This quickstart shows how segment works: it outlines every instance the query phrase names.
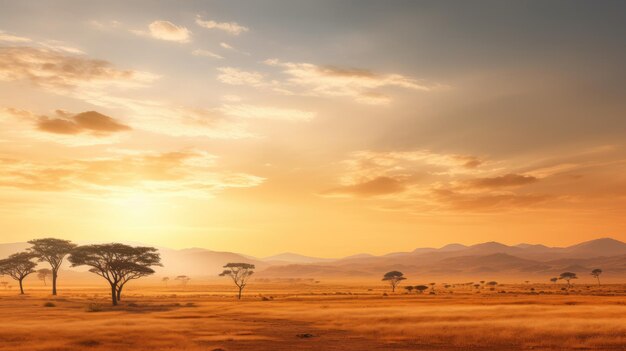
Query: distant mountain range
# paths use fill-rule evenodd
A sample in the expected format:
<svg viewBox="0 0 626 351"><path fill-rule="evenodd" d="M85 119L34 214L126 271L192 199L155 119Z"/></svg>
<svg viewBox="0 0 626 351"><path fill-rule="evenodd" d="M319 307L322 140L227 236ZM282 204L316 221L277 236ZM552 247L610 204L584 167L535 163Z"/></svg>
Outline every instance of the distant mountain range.
<svg viewBox="0 0 626 351"><path fill-rule="evenodd" d="M158 275L188 275L194 277L214 277L221 272L221 267L228 262L246 262L255 264L257 268L257 276L264 278L304 278L327 279L362 278L370 279L391 270L400 270L408 276L431 277L486 278L551 277L565 271L574 271L584 278L593 268L603 268L606 278L626 280L626 243L610 238L601 238L566 247L548 247L543 245L525 244L510 246L495 242L489 242L468 246L460 244L451 244L438 248L418 248L409 252L397 252L379 256L359 254L337 259L318 258L291 253L285 253L263 258L258 258L237 253L215 251L199 248L177 250L159 247L164 267L158 269ZM0 259L12 253L26 249L29 245L25 243L0 244Z"/></svg>

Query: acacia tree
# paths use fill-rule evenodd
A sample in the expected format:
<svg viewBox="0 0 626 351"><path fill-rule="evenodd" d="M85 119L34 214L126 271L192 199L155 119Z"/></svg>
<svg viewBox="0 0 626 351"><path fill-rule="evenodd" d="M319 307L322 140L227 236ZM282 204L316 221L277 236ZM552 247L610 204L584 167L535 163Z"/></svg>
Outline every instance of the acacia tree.
<svg viewBox="0 0 626 351"><path fill-rule="evenodd" d="M163 283L164 281L166 288L168 284L168 281L171 279L168 277L163 277L162 280Z"/></svg>
<svg viewBox="0 0 626 351"><path fill-rule="evenodd" d="M417 292L422 293L429 288L427 287L429 286L423 285L418 285L414 287Z"/></svg>
<svg viewBox="0 0 626 351"><path fill-rule="evenodd" d="M408 293L411 293L414 288L413 286L408 286L404 287L405 291L406 289Z"/></svg>
<svg viewBox="0 0 626 351"><path fill-rule="evenodd" d="M402 280L406 280L402 272L396 271L392 271L385 273L385 274L382 279L382 281L388 281L391 286L392 290L392 292L395 292L395 289L399 284Z"/></svg>
<svg viewBox="0 0 626 351"><path fill-rule="evenodd" d="M186 286L189 280L190 282L191 278L186 275L179 275L174 279L180 281L182 286Z"/></svg>
<svg viewBox="0 0 626 351"><path fill-rule="evenodd" d="M250 276L254 273L255 265L247 263L229 263L222 267L225 268L219 276L229 276L233 281L238 288L238 299L241 299L242 292L245 287Z"/></svg>
<svg viewBox="0 0 626 351"><path fill-rule="evenodd" d="M552 283L556 283L558 280L558 278L557 277L554 277L550 278L550 280Z"/></svg>
<svg viewBox="0 0 626 351"><path fill-rule="evenodd" d="M42 280L45 286L47 285L46 283L46 279L52 272L51 270L46 268L42 268L42 269L37 270L37 275L38 279Z"/></svg>
<svg viewBox="0 0 626 351"><path fill-rule="evenodd" d="M21 252L14 254L10 255L8 258L0 260L0 274L9 276L19 282L20 290L20 294L24 294L23 283L23 279L27 276L35 271L36 263L30 261L34 258L32 254L28 252Z"/></svg>
<svg viewBox="0 0 626 351"><path fill-rule="evenodd" d="M567 283L567 288L569 289L571 285L570 282L570 280L574 279L578 279L576 273L570 272L565 272L560 274L559 279L565 280Z"/></svg>
<svg viewBox="0 0 626 351"><path fill-rule="evenodd" d="M52 279L52 295L57 295L57 281L58 271L64 259L76 246L76 245L67 240L51 238L46 238L42 239L36 239L27 242L33 246L28 250L38 258L39 262L47 262L51 265Z"/></svg>
<svg viewBox="0 0 626 351"><path fill-rule="evenodd" d="M111 244L88 245L75 248L68 258L73 267L85 265L91 267L89 271L106 279L110 285L112 305L117 305L119 300L123 286L129 281L155 273L151 266L161 266L160 257L156 248L146 247L134 247L127 245L116 243Z"/></svg>
<svg viewBox="0 0 626 351"><path fill-rule="evenodd" d="M597 268L592 270L591 275L596 278L598 282L598 286L600 286L600 280L599 278L603 271L599 268Z"/></svg>

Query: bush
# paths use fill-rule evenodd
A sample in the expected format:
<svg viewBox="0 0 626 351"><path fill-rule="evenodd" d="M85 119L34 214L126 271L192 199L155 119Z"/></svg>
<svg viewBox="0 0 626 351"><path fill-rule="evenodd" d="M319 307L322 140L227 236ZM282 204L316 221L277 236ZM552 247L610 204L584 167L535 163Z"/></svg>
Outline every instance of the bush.
<svg viewBox="0 0 626 351"><path fill-rule="evenodd" d="M100 312L102 311L102 307L99 304L95 303L89 303L91 304L87 305L86 310L88 312Z"/></svg>
<svg viewBox="0 0 626 351"><path fill-rule="evenodd" d="M55 307L57 306L53 303L51 302L47 302L42 306L47 307Z"/></svg>

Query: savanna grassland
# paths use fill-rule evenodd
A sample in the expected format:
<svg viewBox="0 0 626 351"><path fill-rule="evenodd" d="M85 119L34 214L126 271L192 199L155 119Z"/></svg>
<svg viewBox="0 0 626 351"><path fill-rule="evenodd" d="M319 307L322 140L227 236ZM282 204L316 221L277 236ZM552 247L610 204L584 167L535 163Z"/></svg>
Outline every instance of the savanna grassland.
<svg viewBox="0 0 626 351"><path fill-rule="evenodd" d="M117 307L110 306L109 297L103 287L62 287L58 297L50 296L48 290L30 288L24 296L17 295L15 290L0 290L0 351L123 350L396 350L501 350L522 349L547 350L626 350L626 285L615 284L606 286L576 285L567 293L560 289L564 285L500 285L493 290L459 286L447 289L435 287L435 294L400 291L391 293L381 285L345 284L297 284L252 282L245 292L243 300L237 301L232 286L223 285L155 286L130 286L125 297Z"/></svg>

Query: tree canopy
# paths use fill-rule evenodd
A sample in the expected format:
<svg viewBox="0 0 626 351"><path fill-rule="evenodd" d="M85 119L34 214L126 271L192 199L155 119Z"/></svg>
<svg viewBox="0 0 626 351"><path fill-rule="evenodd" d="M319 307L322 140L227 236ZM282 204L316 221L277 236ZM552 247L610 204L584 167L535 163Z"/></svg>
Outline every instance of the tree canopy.
<svg viewBox="0 0 626 351"><path fill-rule="evenodd" d="M8 275L19 282L20 289L20 293L24 295L23 282L24 278L35 271L36 263L31 260L35 257L29 252L20 252L9 256L8 258L0 260L0 275Z"/></svg>
<svg viewBox="0 0 626 351"><path fill-rule="evenodd" d="M58 271L64 259L76 246L71 241L53 238L45 238L41 239L29 240L28 243L32 245L28 250L38 258L39 262L46 262L50 264L52 273L52 295L57 295L57 279Z"/></svg>
<svg viewBox="0 0 626 351"><path fill-rule="evenodd" d="M229 276L238 288L239 290L238 295L238 299L241 299L242 290L244 289L247 284L249 277L254 273L255 265L247 263L229 263L223 266L224 269L222 273L218 274L221 276Z"/></svg>
<svg viewBox="0 0 626 351"><path fill-rule="evenodd" d="M395 292L395 290L397 286L402 280L406 280L403 273L398 271L390 271L386 273L385 273L382 279L382 281L388 281L390 284L392 288L392 292Z"/></svg>
<svg viewBox="0 0 626 351"><path fill-rule="evenodd" d="M155 273L151 266L161 266L160 257L157 249L150 247L133 247L128 245L116 243L111 244L89 245L77 247L67 259L72 263L72 267L85 265L91 267L89 271L106 279L111 286L112 304L116 306L121 297L121 293L124 286L127 282Z"/></svg>

